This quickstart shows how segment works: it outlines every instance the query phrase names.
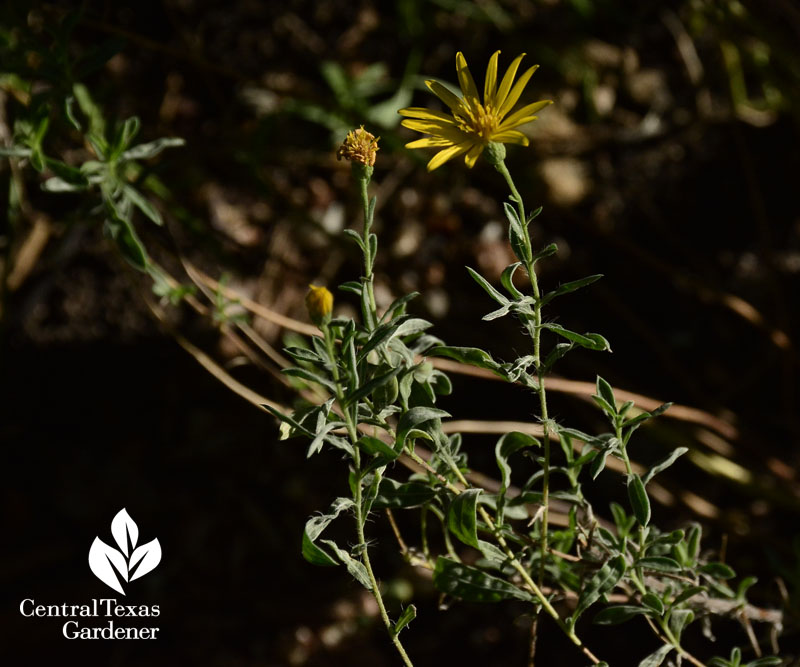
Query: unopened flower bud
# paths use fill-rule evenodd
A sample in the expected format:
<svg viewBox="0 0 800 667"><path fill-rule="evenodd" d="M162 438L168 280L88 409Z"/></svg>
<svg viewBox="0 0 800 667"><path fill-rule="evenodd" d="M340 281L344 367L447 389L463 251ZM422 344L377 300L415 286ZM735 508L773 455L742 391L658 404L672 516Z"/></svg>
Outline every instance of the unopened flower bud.
<svg viewBox="0 0 800 667"><path fill-rule="evenodd" d="M311 320L318 326L328 322L331 316L333 304L333 295L327 288L310 285L310 290L305 299L307 309Z"/></svg>

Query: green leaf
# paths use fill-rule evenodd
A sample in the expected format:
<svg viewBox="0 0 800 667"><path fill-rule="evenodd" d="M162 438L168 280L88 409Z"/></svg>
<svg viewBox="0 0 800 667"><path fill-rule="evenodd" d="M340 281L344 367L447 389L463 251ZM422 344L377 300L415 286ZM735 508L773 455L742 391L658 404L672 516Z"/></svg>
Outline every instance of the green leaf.
<svg viewBox="0 0 800 667"><path fill-rule="evenodd" d="M651 570L663 572L680 572L682 568L680 564L674 559L664 556L654 556L652 557L644 557L636 561L635 566Z"/></svg>
<svg viewBox="0 0 800 667"><path fill-rule="evenodd" d="M639 663L638 667L659 667L667 656L673 649L673 645L665 644L645 658Z"/></svg>
<svg viewBox="0 0 800 667"><path fill-rule="evenodd" d="M351 576L366 589L372 591L372 586L367 569L361 562L353 558L347 551L342 549L332 540L321 540L323 543L332 548L341 561L346 567Z"/></svg>
<svg viewBox="0 0 800 667"><path fill-rule="evenodd" d="M694 619L694 611L687 609L675 609L670 615L668 624L671 631L679 642L683 631Z"/></svg>
<svg viewBox="0 0 800 667"><path fill-rule="evenodd" d="M577 607L571 618L573 625L584 612L602 596L613 589L622 577L626 568L624 556L618 555L605 563L586 583L580 595Z"/></svg>
<svg viewBox="0 0 800 667"><path fill-rule="evenodd" d="M378 455L384 457L389 461L395 460L400 455L391 446L378 438L364 435L358 441L358 445L362 450L371 455Z"/></svg>
<svg viewBox="0 0 800 667"><path fill-rule="evenodd" d="M165 149L171 147L177 147L185 145L184 139L176 137L164 137L151 142L140 144L124 151L120 157L125 160L134 160L147 159L156 156Z"/></svg>
<svg viewBox="0 0 800 667"><path fill-rule="evenodd" d="M543 369L545 373L555 364L555 362L562 358L570 351L574 348L574 343L557 343L547 356L543 365Z"/></svg>
<svg viewBox="0 0 800 667"><path fill-rule="evenodd" d="M541 305L544 306L555 298L562 295L573 292L581 288L591 284L603 277L602 274L596 274L575 281L564 283L554 290L543 296L541 300Z"/></svg>
<svg viewBox="0 0 800 667"><path fill-rule="evenodd" d="M404 337L413 335L421 332L433 326L431 322L418 318L411 318L402 322L398 328L394 333L392 337Z"/></svg>
<svg viewBox="0 0 800 667"><path fill-rule="evenodd" d="M402 322L398 321L394 321L386 324L380 325L372 331L368 340L359 352L358 357L359 362L363 361L371 351L383 343L387 342L395 333L400 326ZM365 298L367 290L362 290L362 299Z"/></svg>
<svg viewBox="0 0 800 667"><path fill-rule="evenodd" d="M541 326L585 348L597 351L612 351L608 342L602 335L592 333L580 334L566 329L558 324L552 323L544 323Z"/></svg>
<svg viewBox="0 0 800 667"><path fill-rule="evenodd" d="M501 473L501 484L500 493L503 494L508 488L510 484L511 467L509 465L507 460L512 454L526 447L533 445L541 446L540 442L532 436L521 432L510 432L503 435L498 441L495 448L495 453L496 461Z"/></svg>
<svg viewBox="0 0 800 667"><path fill-rule="evenodd" d="M381 321L392 319L395 312L399 310L398 315L401 315L404 310L404 306L413 299L419 296L419 292L412 292L394 300L386 311L381 319Z"/></svg>
<svg viewBox="0 0 800 667"><path fill-rule="evenodd" d="M413 620L415 619L417 611L415 606L412 604L405 608L391 630L391 635L395 637Z"/></svg>
<svg viewBox="0 0 800 667"><path fill-rule="evenodd" d="M132 140L137 135L140 128L140 121L138 117L134 116L125 120L118 129L115 137L113 150L111 156L112 161L119 156L122 152L128 148Z"/></svg>
<svg viewBox="0 0 800 667"><path fill-rule="evenodd" d="M643 483L638 474L631 474L627 480L627 490L630 504L638 522L643 526L647 526L649 522L651 514L650 502Z"/></svg>
<svg viewBox="0 0 800 667"><path fill-rule="evenodd" d="M532 260L534 264L540 260L556 254L558 249L556 243L551 243L540 251L534 254Z"/></svg>
<svg viewBox="0 0 800 667"><path fill-rule="evenodd" d="M751 587L758 581L758 578L754 576L744 577L737 587L736 594L737 599L745 601L746 591Z"/></svg>
<svg viewBox="0 0 800 667"><path fill-rule="evenodd" d="M335 385L331 381L308 369L300 367L291 367L281 370L285 375L302 379L312 383L318 384L326 389L332 394L336 393Z"/></svg>
<svg viewBox="0 0 800 667"><path fill-rule="evenodd" d="M153 204L136 189L128 185L124 186L124 196L130 200L132 204L136 206L141 212L151 220L158 225L163 225L163 220L159 211Z"/></svg>
<svg viewBox="0 0 800 667"><path fill-rule="evenodd" d="M351 239L358 245L362 252L366 252L366 247L364 243L363 238L354 230L350 229L346 229L342 232L345 236ZM360 288L359 291L360 294Z"/></svg>
<svg viewBox="0 0 800 667"><path fill-rule="evenodd" d="M777 666L783 664L783 659L777 656L770 656L757 659L748 663L745 667L760 667Z"/></svg>
<svg viewBox="0 0 800 667"><path fill-rule="evenodd" d="M690 586L684 590L677 596L675 598L672 603L672 606L676 606L688 600L696 595L706 592L707 588L703 586Z"/></svg>
<svg viewBox="0 0 800 667"><path fill-rule="evenodd" d="M489 353L479 348L469 347L437 346L428 351L428 355L433 356L441 356L450 358L462 363L490 370L503 377L506 375L501 371L501 365L493 359Z"/></svg>
<svg viewBox="0 0 800 667"><path fill-rule="evenodd" d="M720 579L730 579L736 576L735 571L729 566L720 562L712 562L701 566L698 572Z"/></svg>
<svg viewBox="0 0 800 667"><path fill-rule="evenodd" d="M404 369L401 367L397 367L384 374L374 378L355 391L344 397L344 405L348 406L365 398L397 376Z"/></svg>
<svg viewBox="0 0 800 667"><path fill-rule="evenodd" d="M483 489L467 489L456 496L449 505L447 518L450 531L464 543L475 548L479 548L477 533L477 522L476 515L478 498Z"/></svg>
<svg viewBox="0 0 800 667"><path fill-rule="evenodd" d="M654 611L657 615L662 616L664 613L664 605L659 597L652 593L647 593L642 596L642 603L649 608Z"/></svg>
<svg viewBox="0 0 800 667"><path fill-rule="evenodd" d="M612 409L613 414L617 414L617 405L613 389L608 382L598 375L596 379L596 387L597 393Z"/></svg>
<svg viewBox="0 0 800 667"><path fill-rule="evenodd" d="M678 447L662 460L657 463L650 469L642 480L645 485L657 474L668 468L670 466L682 455L689 451L687 447Z"/></svg>
<svg viewBox="0 0 800 667"><path fill-rule="evenodd" d="M427 503L435 497L436 493L434 489L427 485L415 482L400 483L390 478L382 478L377 495L373 503L373 508L379 509L388 508L394 509L399 508L408 508L421 506Z"/></svg>
<svg viewBox="0 0 800 667"><path fill-rule="evenodd" d="M659 416L672 406L671 402L663 404L654 410L649 412L644 412L623 423L622 428L628 428L632 426L637 426L641 423L652 418Z"/></svg>
<svg viewBox="0 0 800 667"><path fill-rule="evenodd" d="M520 262L516 262L506 267L501 276L501 283L516 301L524 297L523 293L516 288L513 282L513 277L516 271L523 264Z"/></svg>
<svg viewBox="0 0 800 667"><path fill-rule="evenodd" d="M470 267L466 267L471 276L487 293L491 298L502 305L506 305L510 303L510 301L498 291L482 276L471 268Z"/></svg>
<svg viewBox="0 0 800 667"><path fill-rule="evenodd" d="M332 503L329 513L313 517L307 521L304 528L302 544L302 555L309 562L315 565L326 566L335 566L340 564L326 552L315 544L316 541L328 525L344 511L354 506L353 501L347 498L339 497Z"/></svg>
<svg viewBox="0 0 800 667"><path fill-rule="evenodd" d="M439 420L450 416L450 414L440 409L422 406L411 408L411 409L402 415L397 426L395 450L401 451L409 434L412 430L416 430L423 424L435 420Z"/></svg>
<svg viewBox="0 0 800 667"><path fill-rule="evenodd" d="M632 605L618 605L605 608L598 613L593 619L593 623L601 625L615 625L623 623L640 614L645 614L650 615L650 610L646 608Z"/></svg>
<svg viewBox="0 0 800 667"><path fill-rule="evenodd" d="M437 561L433 577L434 584L440 591L464 600L474 602L495 602L505 599L517 599L529 602L535 601L532 595L504 580L486 573L476 568L460 563L448 558L440 556Z"/></svg>
<svg viewBox="0 0 800 667"><path fill-rule="evenodd" d="M112 218L106 220L104 227L106 233L110 238L114 240L124 259L134 267L140 271L145 272L149 265L149 261L146 251L134 229L130 222L121 217L117 213L112 213Z"/></svg>

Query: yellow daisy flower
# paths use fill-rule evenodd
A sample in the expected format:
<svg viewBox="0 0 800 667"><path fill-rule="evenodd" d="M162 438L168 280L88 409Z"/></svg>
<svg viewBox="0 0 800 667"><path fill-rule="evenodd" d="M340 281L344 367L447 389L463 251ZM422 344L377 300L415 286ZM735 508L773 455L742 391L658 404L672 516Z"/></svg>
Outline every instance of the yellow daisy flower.
<svg viewBox="0 0 800 667"><path fill-rule="evenodd" d="M406 148L443 148L428 163L427 167L430 172L458 155L465 153L465 163L471 169L489 142L528 145L528 138L516 128L536 119L535 113L553 101L545 100L530 104L509 115L538 65L532 66L514 83L519 65L525 54L521 54L512 62L498 86L498 58L501 51L496 51L490 59L485 76L483 102L481 103L478 90L462 53L456 53L456 64L459 83L463 97L458 97L439 82L431 80L425 82L427 86L449 109L450 114L418 107L402 109L397 113L407 117L402 121L402 125L416 131L431 135L406 144Z"/></svg>

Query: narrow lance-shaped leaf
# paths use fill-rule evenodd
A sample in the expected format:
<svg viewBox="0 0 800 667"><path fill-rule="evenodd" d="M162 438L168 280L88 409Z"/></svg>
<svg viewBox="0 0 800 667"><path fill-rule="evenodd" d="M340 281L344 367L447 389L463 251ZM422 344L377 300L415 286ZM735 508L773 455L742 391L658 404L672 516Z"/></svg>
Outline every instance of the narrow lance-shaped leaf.
<svg viewBox="0 0 800 667"><path fill-rule="evenodd" d="M689 451L687 447L678 447L662 460L657 463L650 469L642 480L645 485L657 474L668 468L670 466L682 455Z"/></svg>
<svg viewBox="0 0 800 667"><path fill-rule="evenodd" d="M325 551L315 544L316 541L327 526L344 511L353 506L353 501L347 498L338 498L332 503L329 513L313 517L307 521L304 529L302 543L302 555L309 562L315 565L326 566L335 566L340 564Z"/></svg>
<svg viewBox="0 0 800 667"><path fill-rule="evenodd" d="M541 326L585 348L597 351L611 351L610 345L606 339L599 334L591 333L579 334L554 323L545 323Z"/></svg>
<svg viewBox="0 0 800 667"><path fill-rule="evenodd" d="M448 510L448 527L452 533L467 545L478 548L477 525L476 513L478 498L482 491L481 489L467 489L456 496L452 501Z"/></svg>
<svg viewBox="0 0 800 667"><path fill-rule="evenodd" d="M665 644L638 663L638 667L659 667L667 656L673 649L673 646L669 644Z"/></svg>
<svg viewBox="0 0 800 667"><path fill-rule="evenodd" d="M428 485L416 482L401 483L390 478L382 478L377 495L373 503L373 508L379 509L386 508L409 508L424 505L434 498L436 494L435 490Z"/></svg>
<svg viewBox="0 0 800 667"><path fill-rule="evenodd" d="M504 373L501 369L501 365L491 357L489 353L481 349L472 347L437 346L431 349L427 354L431 356L438 356L447 357L464 364L486 369L494 372L501 377L505 377Z"/></svg>
<svg viewBox="0 0 800 667"><path fill-rule="evenodd" d="M340 548L333 540L320 540L327 546L334 550L337 556L346 567L351 576L365 588L371 591L372 586L367 569L361 562L355 559L345 550Z"/></svg>
<svg viewBox="0 0 800 667"><path fill-rule="evenodd" d="M433 577L434 583L438 590L464 600L475 602L495 602L505 599L517 599L530 602L536 601L531 594L502 579L488 574L476 568L455 561L449 558L439 556L437 561Z"/></svg>
<svg viewBox="0 0 800 667"><path fill-rule="evenodd" d="M608 382L598 375L596 381L597 394L601 397L613 408L613 412L617 413L617 406L615 396L612 387Z"/></svg>
<svg viewBox="0 0 800 667"><path fill-rule="evenodd" d="M516 301L524 297L523 293L518 290L514 284L513 279L515 273L518 268L522 266L521 262L516 262L506 267L501 276L501 283Z"/></svg>
<svg viewBox="0 0 800 667"><path fill-rule="evenodd" d="M509 304L509 300L498 291L482 276L471 268L470 267L466 267L471 276L487 293L490 297L501 305L505 305Z"/></svg>
<svg viewBox="0 0 800 667"><path fill-rule="evenodd" d="M624 574L626 566L624 557L620 555L606 562L589 580L582 591L575 611L572 616L572 622L575 623L584 611L597 601L603 595L614 587Z"/></svg>
<svg viewBox="0 0 800 667"><path fill-rule="evenodd" d="M565 283L559 286L559 287L543 296L541 300L541 306L545 305L555 298L562 295L573 292L581 288L591 284L603 277L602 274L595 274L578 280Z"/></svg>
<svg viewBox="0 0 800 667"><path fill-rule="evenodd" d="M363 385L356 391L346 396L344 400L344 405L348 406L363 399L371 394L376 390L389 382L400 373L404 369L401 367L396 367L387 373L372 379Z"/></svg>
<svg viewBox="0 0 800 667"><path fill-rule="evenodd" d="M391 631L392 636L396 637L410 622L416 618L416 613L417 611L415 605L411 604L404 609Z"/></svg>
<svg viewBox="0 0 800 667"><path fill-rule="evenodd" d="M638 522L643 526L647 526L649 522L651 514L650 502L643 483L639 475L634 473L628 476L627 483L627 490L630 504Z"/></svg>
<svg viewBox="0 0 800 667"><path fill-rule="evenodd" d="M450 416L450 414L440 409L422 406L418 406L410 409L400 419L397 427L395 449L397 451L401 451L409 434L423 424L430 421L445 418Z"/></svg>

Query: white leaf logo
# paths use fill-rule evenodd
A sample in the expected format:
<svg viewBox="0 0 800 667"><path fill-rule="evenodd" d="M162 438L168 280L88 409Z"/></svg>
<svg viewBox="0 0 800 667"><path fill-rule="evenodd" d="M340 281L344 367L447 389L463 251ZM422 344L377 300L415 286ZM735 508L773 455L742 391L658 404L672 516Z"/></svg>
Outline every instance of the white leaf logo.
<svg viewBox="0 0 800 667"><path fill-rule="evenodd" d="M162 553L159 541L155 539L137 548L139 532L137 525L124 508L112 519L111 532L119 548L119 551L105 543L97 536L92 544L89 553L89 564L92 571L99 579L114 590L125 595L121 582L130 582L152 571L160 562Z"/></svg>

